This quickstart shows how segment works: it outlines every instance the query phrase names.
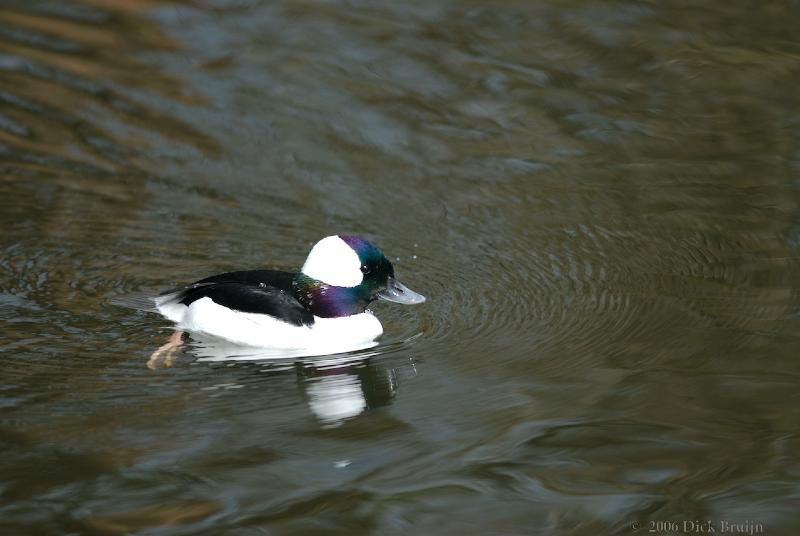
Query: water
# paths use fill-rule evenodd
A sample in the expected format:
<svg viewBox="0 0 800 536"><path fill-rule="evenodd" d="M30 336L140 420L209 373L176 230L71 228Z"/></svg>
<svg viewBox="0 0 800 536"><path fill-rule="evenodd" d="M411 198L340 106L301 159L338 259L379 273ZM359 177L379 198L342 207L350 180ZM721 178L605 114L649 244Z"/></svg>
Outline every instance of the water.
<svg viewBox="0 0 800 536"><path fill-rule="evenodd" d="M186 2L89 0L82 2L6 2L0 9L0 368L0 525L2 534L571 534L696 533L701 523L736 523L768 535L797 534L799 522L800 240L800 84L797 3L663 2ZM114 306L112 300L237 268L297 269L313 241L333 232L363 233L387 251L403 281L430 298L422 307L375 306L387 333L380 347L336 359L225 362L197 341L176 355L171 367L146 368L147 358L172 332L158 317Z"/></svg>

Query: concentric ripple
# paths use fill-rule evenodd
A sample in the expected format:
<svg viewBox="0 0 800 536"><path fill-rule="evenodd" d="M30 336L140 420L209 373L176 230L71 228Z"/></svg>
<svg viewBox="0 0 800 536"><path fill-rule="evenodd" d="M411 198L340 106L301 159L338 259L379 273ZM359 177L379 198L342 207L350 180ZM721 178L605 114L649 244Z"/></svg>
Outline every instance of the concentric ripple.
<svg viewBox="0 0 800 536"><path fill-rule="evenodd" d="M482 224L490 229L469 228L470 220L457 213L452 216L463 227L460 234L434 234L433 250L448 252L439 259L421 259L421 264L432 263L429 282L432 299L423 313L426 340L454 354L482 348L494 363L535 359L539 356L551 356L550 365L540 364L540 372L549 368L565 370L595 362L595 355L625 356L625 366L659 358L657 353L640 354L635 348L654 338L666 341L664 351L697 344L694 334L699 328L735 332L740 337L757 332L761 326L786 316L788 296L780 280L770 280L770 274L782 274L791 261L782 257L786 248L780 237L756 232L732 237L711 230L703 231L671 225L636 228L586 222L544 227L518 227L516 233L490 231L493 225L511 227L516 222L483 220ZM494 214L493 199L484 197L468 209L475 215L477 205L487 214ZM758 251L756 256L741 251Z"/></svg>

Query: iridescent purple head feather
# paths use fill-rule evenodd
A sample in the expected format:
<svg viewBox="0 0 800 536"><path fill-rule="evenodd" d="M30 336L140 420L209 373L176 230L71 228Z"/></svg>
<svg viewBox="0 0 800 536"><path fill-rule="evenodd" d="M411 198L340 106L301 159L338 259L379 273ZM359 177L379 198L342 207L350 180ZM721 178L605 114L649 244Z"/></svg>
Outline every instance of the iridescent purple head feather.
<svg viewBox="0 0 800 536"><path fill-rule="evenodd" d="M363 313L372 301L379 299L409 304L422 303L425 298L409 289L395 279L393 266L380 249L359 235L340 235L321 240L312 250L302 270L295 278L295 290L297 299L317 317L340 317Z"/></svg>

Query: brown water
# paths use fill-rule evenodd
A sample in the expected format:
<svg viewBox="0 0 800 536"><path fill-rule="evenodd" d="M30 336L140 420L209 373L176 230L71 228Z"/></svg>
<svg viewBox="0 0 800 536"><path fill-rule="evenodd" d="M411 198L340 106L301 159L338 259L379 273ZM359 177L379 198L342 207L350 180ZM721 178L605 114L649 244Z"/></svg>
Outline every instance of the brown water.
<svg viewBox="0 0 800 536"><path fill-rule="evenodd" d="M796 2L314 2L91 0L74 2L4 2L0 8L0 422L0 534L578 534L695 534L706 520L721 534L725 522L768 535L800 534L800 91L800 5ZM364 233L387 251L406 284L430 297L421 307L376 306L387 333L380 347L335 361L208 362L208 349L192 343L169 368L147 369L146 359L171 333L164 320L110 303L132 292L154 291L228 269L299 267L312 241L335 232Z"/></svg>

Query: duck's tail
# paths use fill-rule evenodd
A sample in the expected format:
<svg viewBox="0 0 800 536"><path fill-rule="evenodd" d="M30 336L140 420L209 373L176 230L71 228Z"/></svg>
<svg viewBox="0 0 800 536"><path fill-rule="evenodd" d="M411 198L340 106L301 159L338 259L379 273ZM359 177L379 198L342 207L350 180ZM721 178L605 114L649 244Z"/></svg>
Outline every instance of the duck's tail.
<svg viewBox="0 0 800 536"><path fill-rule="evenodd" d="M109 300L112 305L148 312L158 312L158 299L148 294L140 293L142 294L134 294L116 297Z"/></svg>

